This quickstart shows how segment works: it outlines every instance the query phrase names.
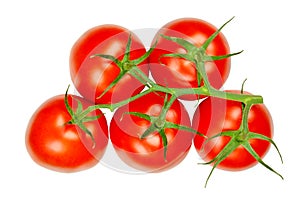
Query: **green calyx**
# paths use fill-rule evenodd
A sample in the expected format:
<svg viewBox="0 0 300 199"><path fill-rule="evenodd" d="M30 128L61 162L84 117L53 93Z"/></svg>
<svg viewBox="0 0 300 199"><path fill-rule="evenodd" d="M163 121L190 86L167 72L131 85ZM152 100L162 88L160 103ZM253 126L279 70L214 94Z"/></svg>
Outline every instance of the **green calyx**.
<svg viewBox="0 0 300 199"><path fill-rule="evenodd" d="M111 84L105 89L101 95L96 98L99 99L102 97L120 81L125 75L129 73L129 71L147 59L151 53L154 49L154 47L151 47L145 54L138 58L134 60L130 60L130 49L132 41L131 36L131 34L130 33L122 61L113 56L104 54L96 54L91 56L90 58L100 57L102 58L111 60L112 62L116 64L116 66L120 69L120 73L119 74Z"/></svg>
<svg viewBox="0 0 300 199"><path fill-rule="evenodd" d="M210 84L206 76L206 74L204 66L205 62L209 62L228 58L232 56L237 55L243 52L244 51L238 51L240 52L225 55L215 56L211 56L206 53L206 51L208 47L221 31L233 18L232 18L224 24L201 45L203 46L198 47L184 39L181 38L162 35L161 36L166 39L176 43L185 48L186 52L187 53L181 54L183 53L175 53L165 54L160 57L165 57L182 58L190 61L194 63L197 71L197 76L198 86L200 87L202 79L206 85L206 86L210 86Z"/></svg>
<svg viewBox="0 0 300 199"><path fill-rule="evenodd" d="M85 110L83 110L83 107L81 102L79 101L81 100L76 100L76 101L78 104L77 108L74 112L68 101L68 92L70 85L68 85L68 87L65 93L64 102L67 110L71 117L71 120L66 123L66 125L76 125L88 135L90 136L93 142L93 144L92 148L95 148L96 144L93 134L90 131L84 124L84 123L92 121L99 119L102 115L91 116L87 116L87 114L91 111Z"/></svg>
<svg viewBox="0 0 300 199"><path fill-rule="evenodd" d="M158 117L152 116L138 112L127 112L123 114L129 114L146 120L150 122L151 122L151 124L149 128L142 134L140 138L143 139L152 134L158 132L162 140L163 145L164 149L164 158L166 162L167 160L167 156L168 142L167 137L165 131L167 129L174 129L181 130L189 132L202 136L206 138L206 136L197 131L190 127L183 125L181 125L164 120L162 120Z"/></svg>
<svg viewBox="0 0 300 199"><path fill-rule="evenodd" d="M224 160L236 149L241 146L245 148L257 161L269 170L278 175L283 180L283 176L270 167L268 164L266 164L256 152L251 145L250 142L253 139L258 139L267 141L273 145L276 149L278 153L282 163L283 163L282 156L277 146L274 141L270 138L261 134L249 131L248 124L248 118L249 112L253 103L249 103L243 104L242 102L242 119L241 124L238 130L234 131L230 131L222 132L218 134L207 139L203 145L204 146L209 141L213 139L217 138L221 136L226 136L231 138L224 148L220 151L218 155L210 161L205 163L199 163L202 164L212 164L213 166L208 176L206 181L205 186L206 187L211 176L215 168Z"/></svg>
<svg viewBox="0 0 300 199"><path fill-rule="evenodd" d="M246 133L239 130L236 131L231 131L223 132L207 139L204 144L209 141L218 137L223 136L231 137L230 141L227 144L219 153L216 157L211 160L211 161L203 163L198 163L201 164L205 165L210 164L214 165L213 166L207 178L205 183L205 187L206 187L211 176L215 168L224 160L236 149L241 146L245 148L259 163L277 175L282 179L284 179L282 175L277 172L262 160L261 158L256 152L251 145L250 142L251 139L258 139L265 140L271 143L276 149L280 157L281 162L283 163L282 155L281 154L279 150L274 141L270 138L260 134L252 132L248 132L245 134Z"/></svg>
<svg viewBox="0 0 300 199"><path fill-rule="evenodd" d="M167 129L174 129L181 130L193 133L202 136L206 138L206 136L197 131L190 127L170 122L166 120L166 115L171 106L176 99L175 95L170 97L169 99L167 94L164 99L164 103L161 112L159 116L150 116L150 115L138 112L127 112L123 114L129 114L151 122L151 124L149 128L142 134L140 138L144 139L148 136L156 132L158 132L162 140L163 145L164 149L164 158L166 162L167 160L167 154L168 142L167 137L165 131Z"/></svg>

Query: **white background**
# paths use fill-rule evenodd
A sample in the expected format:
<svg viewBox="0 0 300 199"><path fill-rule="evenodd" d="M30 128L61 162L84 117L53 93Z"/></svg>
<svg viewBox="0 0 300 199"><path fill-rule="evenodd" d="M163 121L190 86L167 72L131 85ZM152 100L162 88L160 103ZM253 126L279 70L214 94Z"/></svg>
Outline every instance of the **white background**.
<svg viewBox="0 0 300 199"><path fill-rule="evenodd" d="M178 198L250 198L300 196L297 192L299 176L298 160L299 156L299 71L299 52L300 38L299 20L300 15L297 1L266 1L201 0L169 1L92 1L54 1L13 0L0 2L0 90L1 94L0 121L1 126L0 147L0 198L98 198ZM263 95L266 104L272 114L275 128L274 139L281 151L284 159L283 166L274 148L270 150L264 160L285 177L283 181L277 176L259 165L242 172L228 172L220 170L215 171L206 190L204 184L211 167L197 165L200 160L193 148L186 159L177 167L165 173L141 175L131 175L118 172L100 164L89 170L72 174L57 173L43 168L35 164L28 155L25 146L24 138L27 124L32 114L39 105L47 99L58 94L62 94L71 82L68 62L70 49L80 35L93 26L109 23L120 25L132 30L147 28L159 28L166 23L177 18L186 17L202 18L218 27L233 16L236 18L223 30L233 52L244 50L242 54L232 58L232 66L230 76L224 87L226 89L239 89L243 79L248 78L245 89L253 93Z"/></svg>

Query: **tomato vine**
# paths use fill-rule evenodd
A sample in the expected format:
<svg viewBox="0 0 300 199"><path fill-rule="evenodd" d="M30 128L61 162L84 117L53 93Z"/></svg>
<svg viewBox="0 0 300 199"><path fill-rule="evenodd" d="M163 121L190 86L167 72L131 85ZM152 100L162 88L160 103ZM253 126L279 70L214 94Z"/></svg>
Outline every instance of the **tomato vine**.
<svg viewBox="0 0 300 199"><path fill-rule="evenodd" d="M241 145L260 163L265 167L279 176L283 179L282 175L277 172L264 162L251 146L249 142L250 139L258 139L267 141L275 147L282 162L282 157L274 141L268 137L249 130L248 125L248 118L251 107L256 104L263 104L263 97L258 95L243 94L243 86L240 93L229 93L216 89L210 85L204 66L206 62L212 62L217 60L224 59L240 54L242 51L230 54L217 56L211 56L206 54L206 50L210 44L220 32L233 18L232 18L224 24L203 43L201 47L197 47L185 39L163 35L160 36L165 39L173 42L179 45L187 51L184 53L171 53L162 55L161 57L168 57L185 59L193 63L197 72L197 77L198 87L194 88L171 88L157 84L153 80L146 76L142 70L136 66L146 60L152 52L156 45L156 43L142 56L134 60L130 60L130 56L131 34L129 37L122 61L112 55L100 54L95 54L89 58L99 57L110 60L116 64L120 70L120 72L116 79L110 84L98 98L100 98L109 90L116 85L125 74L129 74L145 85L145 89L141 92L129 98L116 103L108 104L97 104L89 107L84 110L79 107L76 113L69 111L73 119L69 123L76 123L91 136L92 136L82 123L83 121L98 118L88 118L87 115L92 111L103 108L108 109L113 112L118 108L127 104L141 97L153 92L162 92L167 94L162 109L161 114L157 117L151 116L143 113L135 112L128 112L123 114L130 114L146 120L151 123L150 127L141 135L140 139L143 139L154 132L159 132L164 144L164 157L166 159L168 143L164 130L167 128L173 128L185 130L203 136L208 141L217 137L226 136L231 138L229 142L213 160L202 164L214 164L208 176L205 185L206 186L215 168L233 151ZM242 121L238 130L221 132L214 136L209 138L192 128L185 126L176 124L166 121L166 116L167 112L175 100L180 97L189 94L195 94L199 96L207 96L239 102L242 104ZM66 103L67 110L70 109Z"/></svg>

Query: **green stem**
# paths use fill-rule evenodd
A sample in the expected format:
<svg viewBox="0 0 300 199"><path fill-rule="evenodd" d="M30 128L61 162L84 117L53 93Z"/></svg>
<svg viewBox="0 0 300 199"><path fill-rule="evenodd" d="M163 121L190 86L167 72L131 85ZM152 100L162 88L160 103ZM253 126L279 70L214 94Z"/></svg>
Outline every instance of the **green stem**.
<svg viewBox="0 0 300 199"><path fill-rule="evenodd" d="M152 88L150 88L136 95L125 100L121 101L117 103L111 104L99 104L92 106L88 107L84 112L83 110L83 114L87 115L90 112L94 110L104 108L108 109L112 112L116 110L116 109L129 103L137 99L154 91Z"/></svg>
<svg viewBox="0 0 300 199"><path fill-rule="evenodd" d="M259 104L263 103L263 99L262 96L258 95L247 95L235 93L231 93L222 91L212 88L209 91L208 95L214 97L225 99L233 101L236 101L241 102L245 104Z"/></svg>
<svg viewBox="0 0 300 199"><path fill-rule="evenodd" d="M234 101L238 101L246 104L250 103L251 104L258 104L263 103L263 99L262 96L256 95L249 95L234 93L229 93L222 91L216 89L210 86L206 73L204 69L204 65L200 64L203 66L199 67L199 68L201 72L201 75L206 83L202 87L192 88L170 88L159 85L154 82L143 73L140 69L136 67L131 73L142 78L140 81L145 84L148 83L149 87L154 91L167 93L173 95L177 97L184 95L195 94L199 95L210 96Z"/></svg>
<svg viewBox="0 0 300 199"><path fill-rule="evenodd" d="M164 105L158 119L158 121L162 120L160 121L165 121L166 115L168 111L172 105L173 103L177 98L175 95L172 95L169 100L170 101L167 101Z"/></svg>
<svg viewBox="0 0 300 199"><path fill-rule="evenodd" d="M172 95L169 100L169 102L168 100L165 107L165 111L164 109L161 114L164 115L166 115L167 112L170 108L173 103L177 98L175 95Z"/></svg>
<svg viewBox="0 0 300 199"><path fill-rule="evenodd" d="M150 88L151 87L157 84L154 83L156 82L154 82L146 75L144 73L141 69L137 67L133 67L129 72L129 74L130 74L143 84Z"/></svg>
<svg viewBox="0 0 300 199"><path fill-rule="evenodd" d="M242 121L240 126L240 130L244 136L247 136L248 132L249 134L248 121L248 117L252 104L248 103L247 104L243 104L242 113Z"/></svg>

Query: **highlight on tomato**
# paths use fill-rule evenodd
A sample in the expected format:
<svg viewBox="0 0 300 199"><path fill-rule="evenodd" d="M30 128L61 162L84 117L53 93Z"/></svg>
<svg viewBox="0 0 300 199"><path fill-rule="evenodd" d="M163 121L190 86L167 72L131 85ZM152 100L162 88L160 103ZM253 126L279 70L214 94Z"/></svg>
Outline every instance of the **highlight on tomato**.
<svg viewBox="0 0 300 199"><path fill-rule="evenodd" d="M149 58L151 74L157 83L172 88L185 88L198 87L203 84L200 76L194 63L185 59L185 55L193 56L197 55L201 60L201 57L208 57L228 55L230 51L229 45L224 35L220 31L210 42L211 36L219 30L211 24L203 20L194 18L181 18L170 22L163 26L157 33L153 41L158 43ZM230 71L230 57L205 62L205 69L211 86L217 89L221 88L228 76ZM195 100L200 97L196 95L188 95L180 96L181 99L190 100ZM185 39L187 41L178 41L178 43L165 38L164 36L180 38L181 39Z"/></svg>
<svg viewBox="0 0 300 199"><path fill-rule="evenodd" d="M138 37L127 29L120 26L107 24L105 25L101 25L90 29L80 36L71 49L70 58L70 70L71 78L78 92L85 98L97 104L109 104L118 102L126 99L140 92L144 87L144 85L134 77L126 73L130 68L132 63L131 60L135 60L145 55L146 51L145 47ZM138 67L147 75L149 74L149 67L146 59L145 61L138 63Z"/></svg>
<svg viewBox="0 0 300 199"><path fill-rule="evenodd" d="M65 96L63 95L58 95L47 100L37 109L30 119L26 132L26 137L25 141L27 150L32 159L38 164L48 169L60 172L75 172L84 170L95 166L103 156L108 143L108 130L106 118L100 110L96 110L89 113L85 116L81 115L82 111L92 104L80 97L72 95ZM76 119L77 124L73 123L76 121L71 116L65 104L67 99L68 107L72 110L73 114L77 114Z"/></svg>
<svg viewBox="0 0 300 199"><path fill-rule="evenodd" d="M117 155L128 165L133 168L143 172L161 172L172 168L179 164L184 159L188 153L192 143L193 133L179 129L169 127L178 125L179 124L187 127L191 127L189 116L183 105L176 99L166 114L165 122L155 123L157 118L161 114L166 96L166 93L154 92L142 97L120 108L115 112L110 124L110 138ZM155 130L151 133L143 138L144 133L152 126ZM133 114L138 112L142 115ZM164 144L167 142L166 147Z"/></svg>

